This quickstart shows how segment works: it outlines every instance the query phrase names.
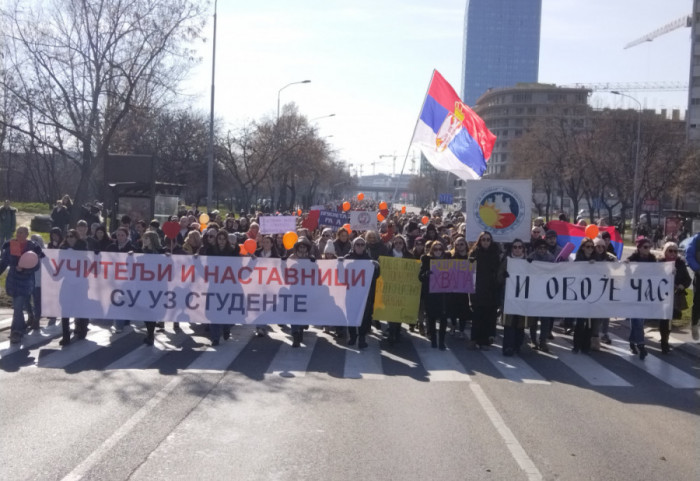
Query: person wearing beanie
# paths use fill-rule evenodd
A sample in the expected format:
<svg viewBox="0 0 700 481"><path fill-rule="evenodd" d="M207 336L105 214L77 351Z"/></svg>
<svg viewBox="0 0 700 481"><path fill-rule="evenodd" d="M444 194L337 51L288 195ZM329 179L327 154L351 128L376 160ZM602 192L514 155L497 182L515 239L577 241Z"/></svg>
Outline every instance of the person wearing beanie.
<svg viewBox="0 0 700 481"><path fill-rule="evenodd" d="M647 355L644 336L644 323L645 319L639 318L630 318L630 324L629 345L631 354L639 355L641 361L645 359ZM655 262L658 260L651 254L652 242L645 237L641 236L636 239L636 249L634 253L627 258L625 262Z"/></svg>
<svg viewBox="0 0 700 481"><path fill-rule="evenodd" d="M321 235L317 243L318 249L320 254L324 254L327 246L329 244L333 246L334 237L332 228L327 227L322 230Z"/></svg>

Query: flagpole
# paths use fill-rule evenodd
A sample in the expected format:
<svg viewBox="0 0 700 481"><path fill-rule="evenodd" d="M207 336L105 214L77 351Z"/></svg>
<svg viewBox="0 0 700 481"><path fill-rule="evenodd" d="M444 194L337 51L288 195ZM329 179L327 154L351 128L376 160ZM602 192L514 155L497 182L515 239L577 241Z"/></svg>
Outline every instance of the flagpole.
<svg viewBox="0 0 700 481"><path fill-rule="evenodd" d="M426 100L435 75L436 69L434 69L427 89L424 97L424 101L418 114L412 135L405 156L404 160L399 177L397 177L396 182L395 190L391 200L392 204L396 199L399 186L399 180L403 174L408 157L411 147L413 138L414 138L417 127L420 120L420 116Z"/></svg>

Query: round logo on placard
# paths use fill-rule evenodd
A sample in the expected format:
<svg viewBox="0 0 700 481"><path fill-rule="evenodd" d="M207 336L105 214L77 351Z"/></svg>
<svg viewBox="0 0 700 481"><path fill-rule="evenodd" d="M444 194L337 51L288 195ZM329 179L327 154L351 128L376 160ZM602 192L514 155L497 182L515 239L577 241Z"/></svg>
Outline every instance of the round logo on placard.
<svg viewBox="0 0 700 481"><path fill-rule="evenodd" d="M365 211L358 213L358 220L359 224L364 225L369 223L371 219L371 216L369 212L363 212Z"/></svg>
<svg viewBox="0 0 700 481"><path fill-rule="evenodd" d="M476 200L473 211L477 213L476 218L478 223L486 230L495 234L506 234L518 228L525 217L524 214L526 209L524 201L518 193L510 189L502 187L495 187L485 191Z"/></svg>

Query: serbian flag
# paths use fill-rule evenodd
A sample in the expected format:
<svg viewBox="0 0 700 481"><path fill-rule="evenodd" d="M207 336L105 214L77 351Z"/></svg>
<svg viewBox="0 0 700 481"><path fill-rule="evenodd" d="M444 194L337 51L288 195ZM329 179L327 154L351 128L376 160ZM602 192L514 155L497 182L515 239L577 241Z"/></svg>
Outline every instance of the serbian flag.
<svg viewBox="0 0 700 481"><path fill-rule="evenodd" d="M488 130L483 120L464 104L451 86L438 71L434 70L422 110L413 135L412 144L419 146L423 154L436 169L451 172L465 180L480 179L486 169L486 162L490 157L497 137Z"/></svg>
<svg viewBox="0 0 700 481"><path fill-rule="evenodd" d="M550 221L547 225L547 229L554 230L557 234L557 244L563 248L567 242L571 242L575 247L574 252L577 252L582 240L586 237L585 232L586 226L581 226L561 221ZM621 236L615 227L610 226L608 227L598 227L599 232L606 232L610 233L612 245L619 260L622 256L624 243Z"/></svg>

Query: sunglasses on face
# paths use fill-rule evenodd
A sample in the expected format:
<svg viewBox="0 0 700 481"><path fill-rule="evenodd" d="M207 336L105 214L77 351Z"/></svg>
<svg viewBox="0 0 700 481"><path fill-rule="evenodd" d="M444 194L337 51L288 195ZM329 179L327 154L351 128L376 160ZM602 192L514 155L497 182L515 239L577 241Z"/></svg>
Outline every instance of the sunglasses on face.
<svg viewBox="0 0 700 481"><path fill-rule="evenodd" d="M512 249L521 249L524 247L521 245L514 245L513 244Z"/></svg>

